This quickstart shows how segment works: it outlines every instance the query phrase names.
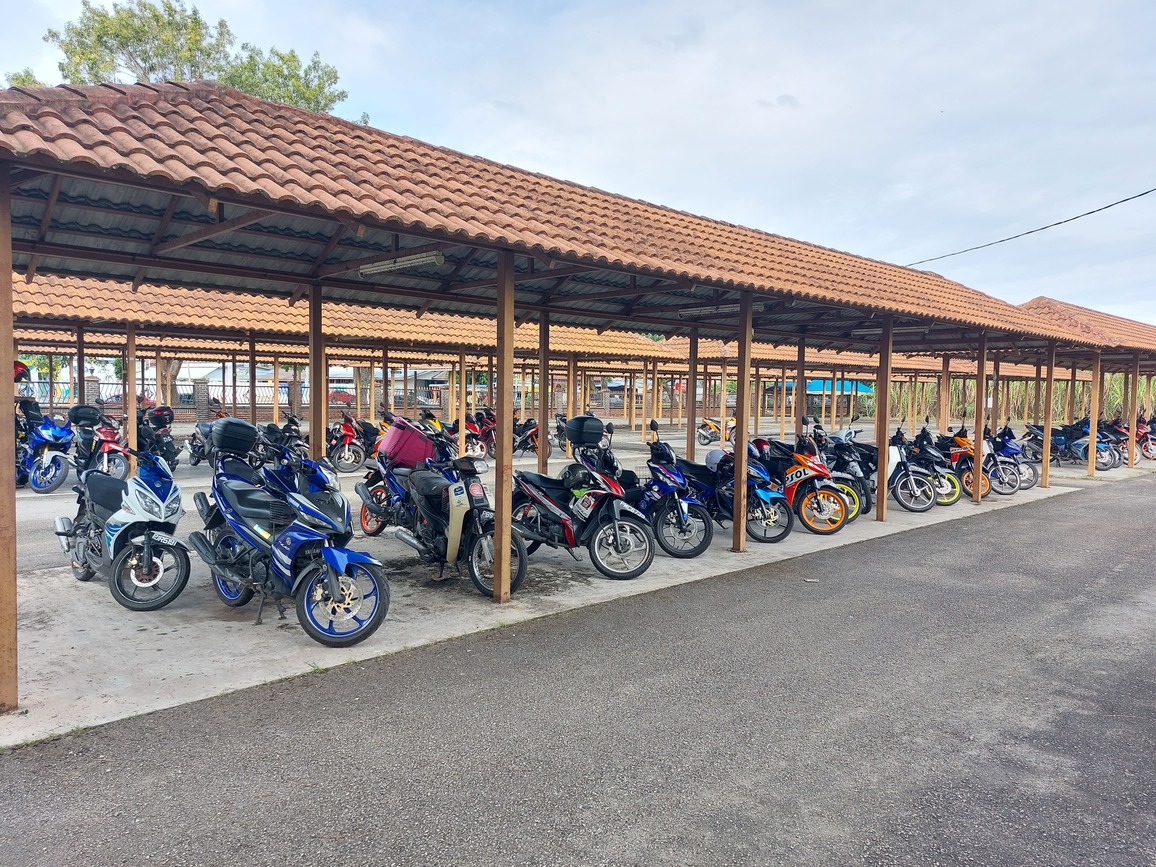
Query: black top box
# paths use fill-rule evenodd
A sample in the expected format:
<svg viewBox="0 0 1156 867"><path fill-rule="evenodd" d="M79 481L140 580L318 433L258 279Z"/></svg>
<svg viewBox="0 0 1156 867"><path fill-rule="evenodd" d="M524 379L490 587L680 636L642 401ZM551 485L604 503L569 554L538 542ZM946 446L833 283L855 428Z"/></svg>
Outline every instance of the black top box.
<svg viewBox="0 0 1156 867"><path fill-rule="evenodd" d="M568 441L575 446L598 446L605 432L605 427L602 419L592 416L577 416L566 422L566 436Z"/></svg>
<svg viewBox="0 0 1156 867"><path fill-rule="evenodd" d="M94 426L99 423L102 416L100 409L94 406L81 404L73 406L68 410L68 418L71 423L75 425L81 425Z"/></svg>
<svg viewBox="0 0 1156 867"><path fill-rule="evenodd" d="M236 418L223 418L212 422L211 438L214 447L223 452L238 454L247 454L254 446L257 440L258 432L256 427L247 421Z"/></svg>
<svg viewBox="0 0 1156 867"><path fill-rule="evenodd" d="M167 427L171 426L175 417L173 409L166 405L160 405L148 411L147 416L150 424L154 427Z"/></svg>

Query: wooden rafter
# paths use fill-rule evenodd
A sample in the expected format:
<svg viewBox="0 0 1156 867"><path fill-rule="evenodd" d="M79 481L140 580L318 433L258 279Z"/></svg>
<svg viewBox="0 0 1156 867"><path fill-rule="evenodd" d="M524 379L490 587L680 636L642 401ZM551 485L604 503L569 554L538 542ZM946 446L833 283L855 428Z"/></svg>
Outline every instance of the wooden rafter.
<svg viewBox="0 0 1156 867"><path fill-rule="evenodd" d="M273 213L267 210L253 209L229 220L223 221L193 232L154 245L152 253L157 254L164 254L235 230L255 223L269 216Z"/></svg>
<svg viewBox="0 0 1156 867"><path fill-rule="evenodd" d="M63 178L58 175L53 178L48 199L45 205L37 235L37 240L42 242L46 239L62 186ZM39 261L39 257L31 256L26 271L26 280L30 282L34 279Z"/></svg>

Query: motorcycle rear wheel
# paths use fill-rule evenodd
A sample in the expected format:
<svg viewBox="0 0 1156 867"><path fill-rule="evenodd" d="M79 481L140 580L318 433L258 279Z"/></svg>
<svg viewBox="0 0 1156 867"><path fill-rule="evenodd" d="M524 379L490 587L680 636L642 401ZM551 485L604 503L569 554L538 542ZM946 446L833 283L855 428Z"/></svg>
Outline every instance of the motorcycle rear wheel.
<svg viewBox="0 0 1156 867"><path fill-rule="evenodd" d="M126 456L118 452L110 452L106 458L107 473L114 478L123 481L128 478L129 466Z"/></svg>
<svg viewBox="0 0 1156 867"><path fill-rule="evenodd" d="M481 535L473 538L466 553L467 572L475 588L479 593L488 598L493 598L495 545L493 525L488 525ZM519 534L511 533L511 570L510 593L518 592L525 580L528 566L528 556L525 545Z"/></svg>
<svg viewBox="0 0 1156 867"><path fill-rule="evenodd" d="M1114 461L1107 449L1097 449L1095 459L1095 466L1098 471L1106 471L1112 469L1115 465Z"/></svg>
<svg viewBox="0 0 1156 867"><path fill-rule="evenodd" d="M1025 462L1018 465L1017 469L1020 475L1020 490L1026 490L1035 486L1038 482L1039 476L1039 472L1033 464Z"/></svg>
<svg viewBox="0 0 1156 867"><path fill-rule="evenodd" d="M970 498L974 495L972 486L973 482L974 474L972 469L968 469L959 476L960 483L964 493ZM986 473L980 475L980 485L981 499L986 498L991 492L990 480Z"/></svg>
<svg viewBox="0 0 1156 867"><path fill-rule="evenodd" d="M963 492L962 484L956 475L947 471L932 481L936 494L936 506L948 506L953 505L961 499Z"/></svg>
<svg viewBox="0 0 1156 867"><path fill-rule="evenodd" d="M1020 475L1013 467L1003 463L996 463L987 473L991 481L991 487L997 494L1006 496L1016 493L1020 488Z"/></svg>
<svg viewBox="0 0 1156 867"><path fill-rule="evenodd" d="M712 442L712 438L709 434L699 431L696 435L696 437L698 444L704 446L708 445Z"/></svg>
<svg viewBox="0 0 1156 867"><path fill-rule="evenodd" d="M858 518L862 511L862 504L857 491L851 484L843 482L834 482L835 486L839 489L847 503L849 508L847 523L851 523Z"/></svg>
<svg viewBox="0 0 1156 867"><path fill-rule="evenodd" d="M355 442L340 446L333 449L329 456L338 472L343 473L349 473L356 472L364 466L366 458L365 451L361 444Z"/></svg>
<svg viewBox="0 0 1156 867"><path fill-rule="evenodd" d="M242 607L252 600L255 593L253 587L228 580L214 573L212 573L212 586L220 601L227 606L233 608ZM209 530L206 534L219 557L223 554L231 556L235 551L235 547L241 544L235 535L224 526L216 530Z"/></svg>

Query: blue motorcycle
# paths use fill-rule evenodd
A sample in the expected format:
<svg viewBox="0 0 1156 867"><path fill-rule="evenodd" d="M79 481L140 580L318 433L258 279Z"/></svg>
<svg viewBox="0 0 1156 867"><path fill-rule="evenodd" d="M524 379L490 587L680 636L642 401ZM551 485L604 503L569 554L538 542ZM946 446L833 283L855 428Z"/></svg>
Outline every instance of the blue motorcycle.
<svg viewBox="0 0 1156 867"><path fill-rule="evenodd" d="M759 542L773 543L781 541L791 533L794 525L794 512L787 497L772 481L769 472L759 461L757 451L748 443L747 504L746 534L752 539ZM734 485L734 457L721 449L714 449L705 456L706 464L697 464L679 457L674 463L687 479L692 494L704 504L714 520L722 526L722 521L733 519Z"/></svg>
<svg viewBox="0 0 1156 867"><path fill-rule="evenodd" d="M50 493L60 488L67 479L69 464L68 455L74 436L71 426L67 421L61 427L53 419L43 415L38 404L32 400L21 400L19 406L22 417L17 418L18 438L21 448L17 459L16 480L18 487L27 484L37 493Z"/></svg>
<svg viewBox="0 0 1156 867"><path fill-rule="evenodd" d="M658 544L669 556L682 559L697 557L708 549L713 539L713 517L707 506L692 493L689 481L678 466L672 448L666 443L655 441L650 443L651 458L647 463L651 478L643 481L634 471L623 470L611 447L614 430L613 423L606 423L606 446L577 448L574 455L587 468L614 478L622 487L626 501L644 514L651 525ZM657 423L652 421L651 429L657 431Z"/></svg>
<svg viewBox="0 0 1156 867"><path fill-rule="evenodd" d="M1024 490L1035 486L1038 481L1038 472L1035 466L1024 458L1024 450L1017 441L1009 423L988 440L994 455L998 458L1013 460L1020 478L1019 489Z"/></svg>
<svg viewBox="0 0 1156 867"><path fill-rule="evenodd" d="M324 463L305 460L283 449L275 469L254 470L246 459L257 438L257 428L243 420L230 418L215 422L211 436L218 455L210 499L200 492L193 498L206 527L190 536L191 545L210 569L219 598L231 607L243 606L259 593L258 624L266 599L272 599L283 619L282 599L293 598L300 626L313 640L330 647L350 647L370 637L385 620L391 594L383 565L369 555L346 548L353 534L348 502L340 492L336 473Z"/></svg>

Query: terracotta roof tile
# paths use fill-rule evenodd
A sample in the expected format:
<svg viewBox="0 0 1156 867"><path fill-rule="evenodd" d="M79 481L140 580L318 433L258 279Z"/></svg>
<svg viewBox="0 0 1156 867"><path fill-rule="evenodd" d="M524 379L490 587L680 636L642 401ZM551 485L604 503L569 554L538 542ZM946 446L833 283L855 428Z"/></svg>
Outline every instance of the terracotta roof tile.
<svg viewBox="0 0 1156 867"><path fill-rule="evenodd" d="M74 161L182 182L196 181L211 192L221 190L384 221L397 219L410 228L451 234L481 243L508 244L554 256L616 268L765 291L784 291L822 302L860 306L1069 341L1085 340L1045 320L932 273L912 270L603 192L332 118L260 100L210 82L108 87L17 89L0 92L0 151L23 157L44 154L61 161Z"/></svg>
<svg viewBox="0 0 1156 867"><path fill-rule="evenodd" d="M1112 346L1156 352L1156 326L1041 296L1020 305L1023 309L1042 318L1061 323L1067 330L1086 335L1092 341L1105 346Z"/></svg>

